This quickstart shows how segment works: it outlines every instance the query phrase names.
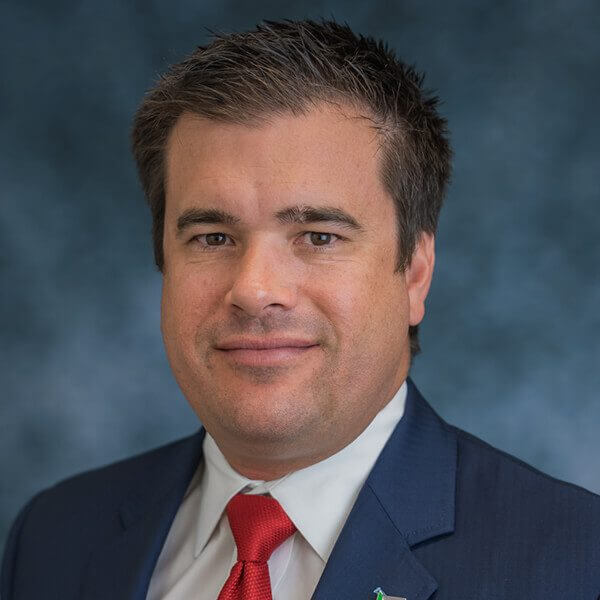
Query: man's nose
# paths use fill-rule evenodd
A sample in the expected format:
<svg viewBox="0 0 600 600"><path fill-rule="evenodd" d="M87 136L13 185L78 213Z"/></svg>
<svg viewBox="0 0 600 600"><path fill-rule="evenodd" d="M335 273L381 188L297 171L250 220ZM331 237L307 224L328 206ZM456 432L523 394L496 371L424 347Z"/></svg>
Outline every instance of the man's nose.
<svg viewBox="0 0 600 600"><path fill-rule="evenodd" d="M296 302L296 295L293 274L285 258L285 249L273 243L265 242L255 244L247 249L235 267L233 283L225 299L228 304L236 307L253 317L259 316L267 307L276 306L286 309L293 307Z"/></svg>

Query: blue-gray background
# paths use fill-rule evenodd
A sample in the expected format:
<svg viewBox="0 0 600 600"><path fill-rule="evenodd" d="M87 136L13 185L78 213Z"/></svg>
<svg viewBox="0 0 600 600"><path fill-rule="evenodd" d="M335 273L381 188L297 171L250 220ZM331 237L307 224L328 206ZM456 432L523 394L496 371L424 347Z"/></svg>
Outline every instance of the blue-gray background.
<svg viewBox="0 0 600 600"><path fill-rule="evenodd" d="M334 17L359 31L386 38L404 59L427 71L427 83L443 97L455 149L455 174L439 226L437 271L422 332L423 353L412 370L419 387L444 417L546 471L600 493L600 408L597 397L600 386L600 185L600 4L594 0L411 2L226 1L1 2L0 9L1 78L0 131L2 136L0 235L2 349L0 423L0 545L19 506L37 490L75 472L124 457L194 431L198 424L169 373L159 334L160 277L152 266L149 218L130 157L128 137L132 115L145 90L167 66L209 39L205 28L229 31L250 27L263 18Z"/></svg>

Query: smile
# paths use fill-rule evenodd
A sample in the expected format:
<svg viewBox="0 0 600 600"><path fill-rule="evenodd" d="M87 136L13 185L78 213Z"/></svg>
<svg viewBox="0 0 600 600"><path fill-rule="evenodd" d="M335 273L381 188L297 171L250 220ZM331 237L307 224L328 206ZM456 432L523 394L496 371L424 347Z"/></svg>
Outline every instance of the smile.
<svg viewBox="0 0 600 600"><path fill-rule="evenodd" d="M250 366L275 366L288 364L305 356L318 346L313 344L312 346L296 347L283 347L256 349L244 348L218 350L226 359L241 365Z"/></svg>

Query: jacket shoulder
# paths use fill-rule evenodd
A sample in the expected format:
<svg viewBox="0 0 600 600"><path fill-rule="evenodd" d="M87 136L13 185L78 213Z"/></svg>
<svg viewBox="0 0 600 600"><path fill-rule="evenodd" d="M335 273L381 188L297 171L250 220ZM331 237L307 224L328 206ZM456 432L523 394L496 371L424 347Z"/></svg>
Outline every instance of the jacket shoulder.
<svg viewBox="0 0 600 600"><path fill-rule="evenodd" d="M113 510L115 505L131 493L136 493L142 477L146 486L154 482L158 483L164 475L164 471L177 460L177 456L199 435L195 434L112 463L71 476L40 492L33 500L36 510L59 512L66 509L72 511L78 506L101 510Z"/></svg>
<svg viewBox="0 0 600 600"><path fill-rule="evenodd" d="M553 477L537 469L526 462L510 454L495 447L475 436L454 426L446 425L457 435L459 469L468 471L471 476L475 476L478 481L508 488L517 487L532 493L536 491L538 496L549 499L547 495L569 498L573 502L583 505L588 505L596 510L600 510L600 496L582 487ZM600 513L594 516L600 517Z"/></svg>
<svg viewBox="0 0 600 600"><path fill-rule="evenodd" d="M596 593L600 592L600 496L578 486L554 478L536 469L525 462L484 442L476 437L454 427L458 442L457 499L457 531L469 529L472 540L492 539L495 556L504 556L507 563L518 563L530 579L560 580L577 575L581 586L590 585ZM479 529L472 529L475 523Z"/></svg>
<svg viewBox="0 0 600 600"><path fill-rule="evenodd" d="M111 464L72 476L40 492L29 501L19 514L11 529L5 549L2 566L1 597L9 599L13 597L13 589L28 589L34 585L33 580L43 581L48 589L63 589L62 598L78 597L77 589L68 590L64 587L69 583L74 585L78 577L67 574L80 574L92 549L122 530L125 506L129 500L140 498L150 502L162 495L165 491L189 480L188 476L197 465L203 435L199 433Z"/></svg>
<svg viewBox="0 0 600 600"><path fill-rule="evenodd" d="M550 477L515 457L498 449L470 434L442 421L446 431L456 437L456 460L455 519L453 533L424 542L414 551L438 582L438 598L457 598L456 591L464 598L577 598L595 600L600 595L600 496L575 485Z"/></svg>

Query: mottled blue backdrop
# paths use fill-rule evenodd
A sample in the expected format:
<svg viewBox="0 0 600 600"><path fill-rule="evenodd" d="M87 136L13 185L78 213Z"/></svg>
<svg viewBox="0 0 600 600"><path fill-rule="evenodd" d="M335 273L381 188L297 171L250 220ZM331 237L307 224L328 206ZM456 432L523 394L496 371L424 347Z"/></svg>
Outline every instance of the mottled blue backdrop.
<svg viewBox="0 0 600 600"><path fill-rule="evenodd" d="M427 83L443 97L456 154L454 179L440 223L437 271L422 332L423 352L413 369L414 378L433 405L446 418L552 474L600 492L600 266L600 4L594 0L407 2L232 1L42 2L0 2L0 131L2 136L0 235L2 352L0 422L0 545L17 510L35 491L77 471L103 464L192 432L198 425L169 372L159 336L159 277L152 265L149 216L136 177L128 140L131 119L139 100L159 73L209 38L205 28L228 31L247 28L263 18L334 17L359 31L386 38L402 57L428 72Z"/></svg>

